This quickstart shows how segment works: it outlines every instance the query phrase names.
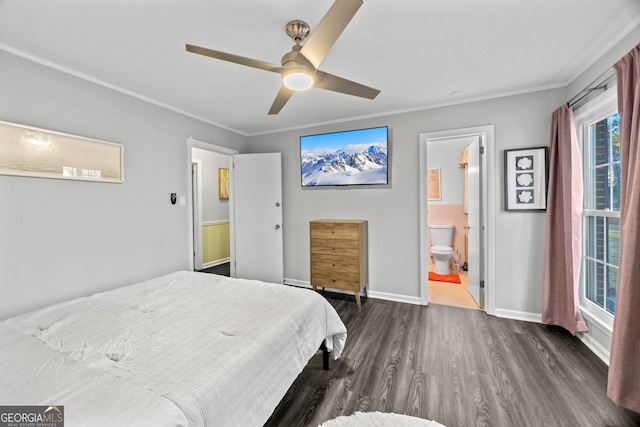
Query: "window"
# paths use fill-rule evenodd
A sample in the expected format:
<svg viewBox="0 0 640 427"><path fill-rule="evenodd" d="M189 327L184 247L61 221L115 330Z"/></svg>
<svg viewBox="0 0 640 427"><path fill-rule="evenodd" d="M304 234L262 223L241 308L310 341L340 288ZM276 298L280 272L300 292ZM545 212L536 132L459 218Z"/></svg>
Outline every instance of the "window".
<svg viewBox="0 0 640 427"><path fill-rule="evenodd" d="M615 313L619 258L620 226L620 187L621 169L617 107L614 87L584 106L576 114L577 127L582 145L584 170L583 251L582 276L583 301L601 311L613 316Z"/></svg>
<svg viewBox="0 0 640 427"><path fill-rule="evenodd" d="M586 240L583 265L585 274L585 291L587 299L614 315L615 311L619 256L620 222L620 174L621 168L618 135L618 115L616 113L594 123L590 124L588 130L588 151L585 192L584 228Z"/></svg>

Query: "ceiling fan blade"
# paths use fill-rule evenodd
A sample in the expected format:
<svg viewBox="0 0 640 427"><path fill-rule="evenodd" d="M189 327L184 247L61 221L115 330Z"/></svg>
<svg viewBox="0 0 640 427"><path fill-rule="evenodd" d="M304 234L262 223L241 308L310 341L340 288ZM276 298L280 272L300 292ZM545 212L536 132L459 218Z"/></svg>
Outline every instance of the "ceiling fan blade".
<svg viewBox="0 0 640 427"><path fill-rule="evenodd" d="M295 92L295 91L286 87L286 86L282 85L268 113L270 115L274 115L279 113L280 111Z"/></svg>
<svg viewBox="0 0 640 427"><path fill-rule="evenodd" d="M340 77L317 70L316 73L316 78L313 87L356 96L370 99L374 99L381 91L352 81Z"/></svg>
<svg viewBox="0 0 640 427"><path fill-rule="evenodd" d="M244 57L211 49L210 49L189 44L186 44L186 51L226 61L259 69L260 69L277 73L281 73L284 69L282 66L262 61Z"/></svg>
<svg viewBox="0 0 640 427"><path fill-rule="evenodd" d="M363 3L363 0L336 0L334 3L304 44L300 52L307 59L317 68L328 53L330 49L346 27Z"/></svg>

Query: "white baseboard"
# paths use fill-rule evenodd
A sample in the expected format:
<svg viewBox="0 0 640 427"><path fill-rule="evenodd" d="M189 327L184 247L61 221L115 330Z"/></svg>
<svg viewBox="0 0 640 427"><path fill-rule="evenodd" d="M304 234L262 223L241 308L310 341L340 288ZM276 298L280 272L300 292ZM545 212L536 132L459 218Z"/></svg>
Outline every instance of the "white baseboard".
<svg viewBox="0 0 640 427"><path fill-rule="evenodd" d="M606 347L611 345L612 332L611 328L583 309L582 314L587 324L589 331L577 334L578 338L595 354L608 366L610 359L610 350Z"/></svg>
<svg viewBox="0 0 640 427"><path fill-rule="evenodd" d="M610 351L603 346L589 334L583 334L578 337L593 353L597 356L609 367L610 355Z"/></svg>
<svg viewBox="0 0 640 427"><path fill-rule="evenodd" d="M372 298L411 304L420 305L420 297L413 297L402 295L383 292L371 291L367 289L367 296ZM310 282L287 278L284 279L284 284L287 285L305 288L311 288ZM342 294L353 295L353 291L347 291L338 289L326 288L329 291ZM365 292L361 292L361 296L363 296Z"/></svg>
<svg viewBox="0 0 640 427"><path fill-rule="evenodd" d="M541 314L528 312L524 312L512 310L496 308L493 314L498 317L516 320L538 323L542 323Z"/></svg>
<svg viewBox="0 0 640 427"><path fill-rule="evenodd" d="M420 305L421 303L420 297L413 297L404 295L388 293L384 292L372 291L368 291L368 296L375 299L380 299L389 301L405 303L417 305Z"/></svg>
<svg viewBox="0 0 640 427"><path fill-rule="evenodd" d="M230 258L225 258L212 262L211 262L204 264L203 265L201 269L204 269L212 267L223 264L229 262L230 262Z"/></svg>

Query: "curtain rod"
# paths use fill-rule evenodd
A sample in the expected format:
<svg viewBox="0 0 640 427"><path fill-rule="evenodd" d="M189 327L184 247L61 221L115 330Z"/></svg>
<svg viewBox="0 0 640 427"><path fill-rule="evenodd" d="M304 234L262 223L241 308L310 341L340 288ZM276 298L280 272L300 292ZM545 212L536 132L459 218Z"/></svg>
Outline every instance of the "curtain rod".
<svg viewBox="0 0 640 427"><path fill-rule="evenodd" d="M591 92L599 90L606 90L608 86L608 82L611 78L615 76L615 71L612 65L583 89L576 95L570 99L567 103L568 107L572 107L591 93ZM611 75L607 77L598 85L594 86L602 77L611 72L614 71Z"/></svg>

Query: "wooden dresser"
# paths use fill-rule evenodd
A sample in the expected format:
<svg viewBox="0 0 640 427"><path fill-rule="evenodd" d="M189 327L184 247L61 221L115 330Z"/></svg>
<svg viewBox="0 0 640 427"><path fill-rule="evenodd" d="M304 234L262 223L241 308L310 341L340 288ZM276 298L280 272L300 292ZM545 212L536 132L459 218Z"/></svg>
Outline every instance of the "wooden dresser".
<svg viewBox="0 0 640 427"><path fill-rule="evenodd" d="M368 224L366 220L316 220L310 222L310 250L311 284L314 291L318 287L323 287L354 291L357 304L360 306L360 292L368 285Z"/></svg>

